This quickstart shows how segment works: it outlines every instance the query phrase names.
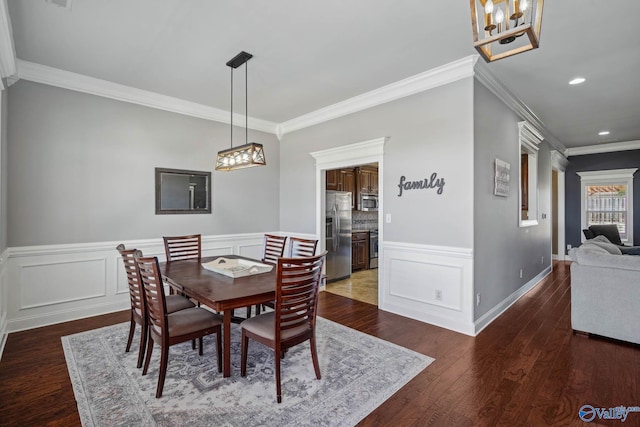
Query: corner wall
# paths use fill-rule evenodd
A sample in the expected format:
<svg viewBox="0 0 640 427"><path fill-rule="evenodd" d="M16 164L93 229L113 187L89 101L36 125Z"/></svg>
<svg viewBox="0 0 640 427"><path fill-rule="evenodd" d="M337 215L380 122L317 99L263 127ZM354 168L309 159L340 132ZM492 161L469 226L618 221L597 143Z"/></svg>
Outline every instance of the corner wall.
<svg viewBox="0 0 640 427"><path fill-rule="evenodd" d="M519 228L519 168L520 164L518 122L522 120L476 79L474 89L474 252L474 277L475 295L480 294L480 304L475 306L474 321L484 326L524 292L537 283L551 268L551 157L548 143L541 142L538 153L538 226ZM496 157L511 164L510 189L508 197L494 196L494 164ZM518 276L521 268L524 277Z"/></svg>

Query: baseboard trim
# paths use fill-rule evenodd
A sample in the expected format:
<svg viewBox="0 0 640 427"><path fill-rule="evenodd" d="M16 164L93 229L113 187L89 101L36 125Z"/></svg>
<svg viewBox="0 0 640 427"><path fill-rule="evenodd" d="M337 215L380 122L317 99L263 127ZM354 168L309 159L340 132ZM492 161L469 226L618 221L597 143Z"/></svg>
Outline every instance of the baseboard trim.
<svg viewBox="0 0 640 427"><path fill-rule="evenodd" d="M71 321L126 310L130 308L130 303L128 298L123 301L108 302L100 304L96 304L75 309L63 310L37 315L33 315L12 319L7 324L7 332L11 333Z"/></svg>
<svg viewBox="0 0 640 427"><path fill-rule="evenodd" d="M480 332L501 315L512 305L528 292L541 283L544 278L551 274L552 270L552 266L550 265L528 282L510 295L478 319L475 322L475 335L479 334Z"/></svg>

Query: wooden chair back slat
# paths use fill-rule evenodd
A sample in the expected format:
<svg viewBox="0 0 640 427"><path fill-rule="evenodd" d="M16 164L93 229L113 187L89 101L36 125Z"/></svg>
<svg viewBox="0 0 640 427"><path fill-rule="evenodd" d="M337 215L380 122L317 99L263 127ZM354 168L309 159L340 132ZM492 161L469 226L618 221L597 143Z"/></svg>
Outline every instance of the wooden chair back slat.
<svg viewBox="0 0 640 427"><path fill-rule="evenodd" d="M128 284L131 304L131 308L139 313L142 318L144 318L145 312L145 305L143 289L140 283L138 276L134 255L136 252L135 248L127 250L123 244L121 244L116 247L122 257L123 261Z"/></svg>
<svg viewBox="0 0 640 427"><path fill-rule="evenodd" d="M306 239L299 238L295 237L290 237L289 255L287 255L291 258L305 257L309 257L314 256L317 248L318 240Z"/></svg>
<svg viewBox="0 0 640 427"><path fill-rule="evenodd" d="M141 252L138 251L135 256L136 264L138 268L138 274L143 287L149 323L150 327L154 329L157 334L166 334L166 300L164 292L164 286L159 269L157 257L143 257Z"/></svg>
<svg viewBox="0 0 640 427"><path fill-rule="evenodd" d="M296 258L282 258L278 260L275 313L276 319L276 341L278 341L282 331L306 325L310 331L314 330L317 305L317 297L321 281L322 273L326 252L316 256Z"/></svg>
<svg viewBox="0 0 640 427"><path fill-rule="evenodd" d="M277 264L279 258L283 257L284 253L287 236L280 236L268 234L265 234L264 239L264 252L262 262L274 264Z"/></svg>
<svg viewBox="0 0 640 427"><path fill-rule="evenodd" d="M167 236L163 237L165 248L165 252L167 261L183 260L188 259L201 259L201 234L194 234L196 235L176 236Z"/></svg>

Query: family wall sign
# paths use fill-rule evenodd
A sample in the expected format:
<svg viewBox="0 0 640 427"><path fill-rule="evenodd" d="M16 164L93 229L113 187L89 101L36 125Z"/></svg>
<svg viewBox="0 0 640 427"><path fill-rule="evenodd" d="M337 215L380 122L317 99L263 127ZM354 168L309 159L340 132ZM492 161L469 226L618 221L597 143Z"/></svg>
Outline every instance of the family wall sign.
<svg viewBox="0 0 640 427"><path fill-rule="evenodd" d="M412 181L407 180L405 176L401 176L400 180L398 185L399 189L398 197L402 197L403 191L418 190L435 190L438 195L442 195L445 182L444 178L438 178L436 172L433 172L429 178L425 178L420 180Z"/></svg>

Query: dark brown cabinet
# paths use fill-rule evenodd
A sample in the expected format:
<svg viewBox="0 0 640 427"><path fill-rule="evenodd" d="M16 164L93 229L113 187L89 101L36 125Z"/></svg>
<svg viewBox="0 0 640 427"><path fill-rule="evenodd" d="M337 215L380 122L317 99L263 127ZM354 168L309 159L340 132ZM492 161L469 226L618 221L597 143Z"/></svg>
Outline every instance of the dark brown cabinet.
<svg viewBox="0 0 640 427"><path fill-rule="evenodd" d="M361 231L357 232L352 232L352 271L360 270L369 268L369 235L368 231Z"/></svg>
<svg viewBox="0 0 640 427"><path fill-rule="evenodd" d="M358 168L358 190L360 193L373 194L378 194L378 172L377 168L365 166Z"/></svg>
<svg viewBox="0 0 640 427"><path fill-rule="evenodd" d="M338 191L339 187L340 171L336 169L332 170L327 170L326 173L326 190L329 190Z"/></svg>

